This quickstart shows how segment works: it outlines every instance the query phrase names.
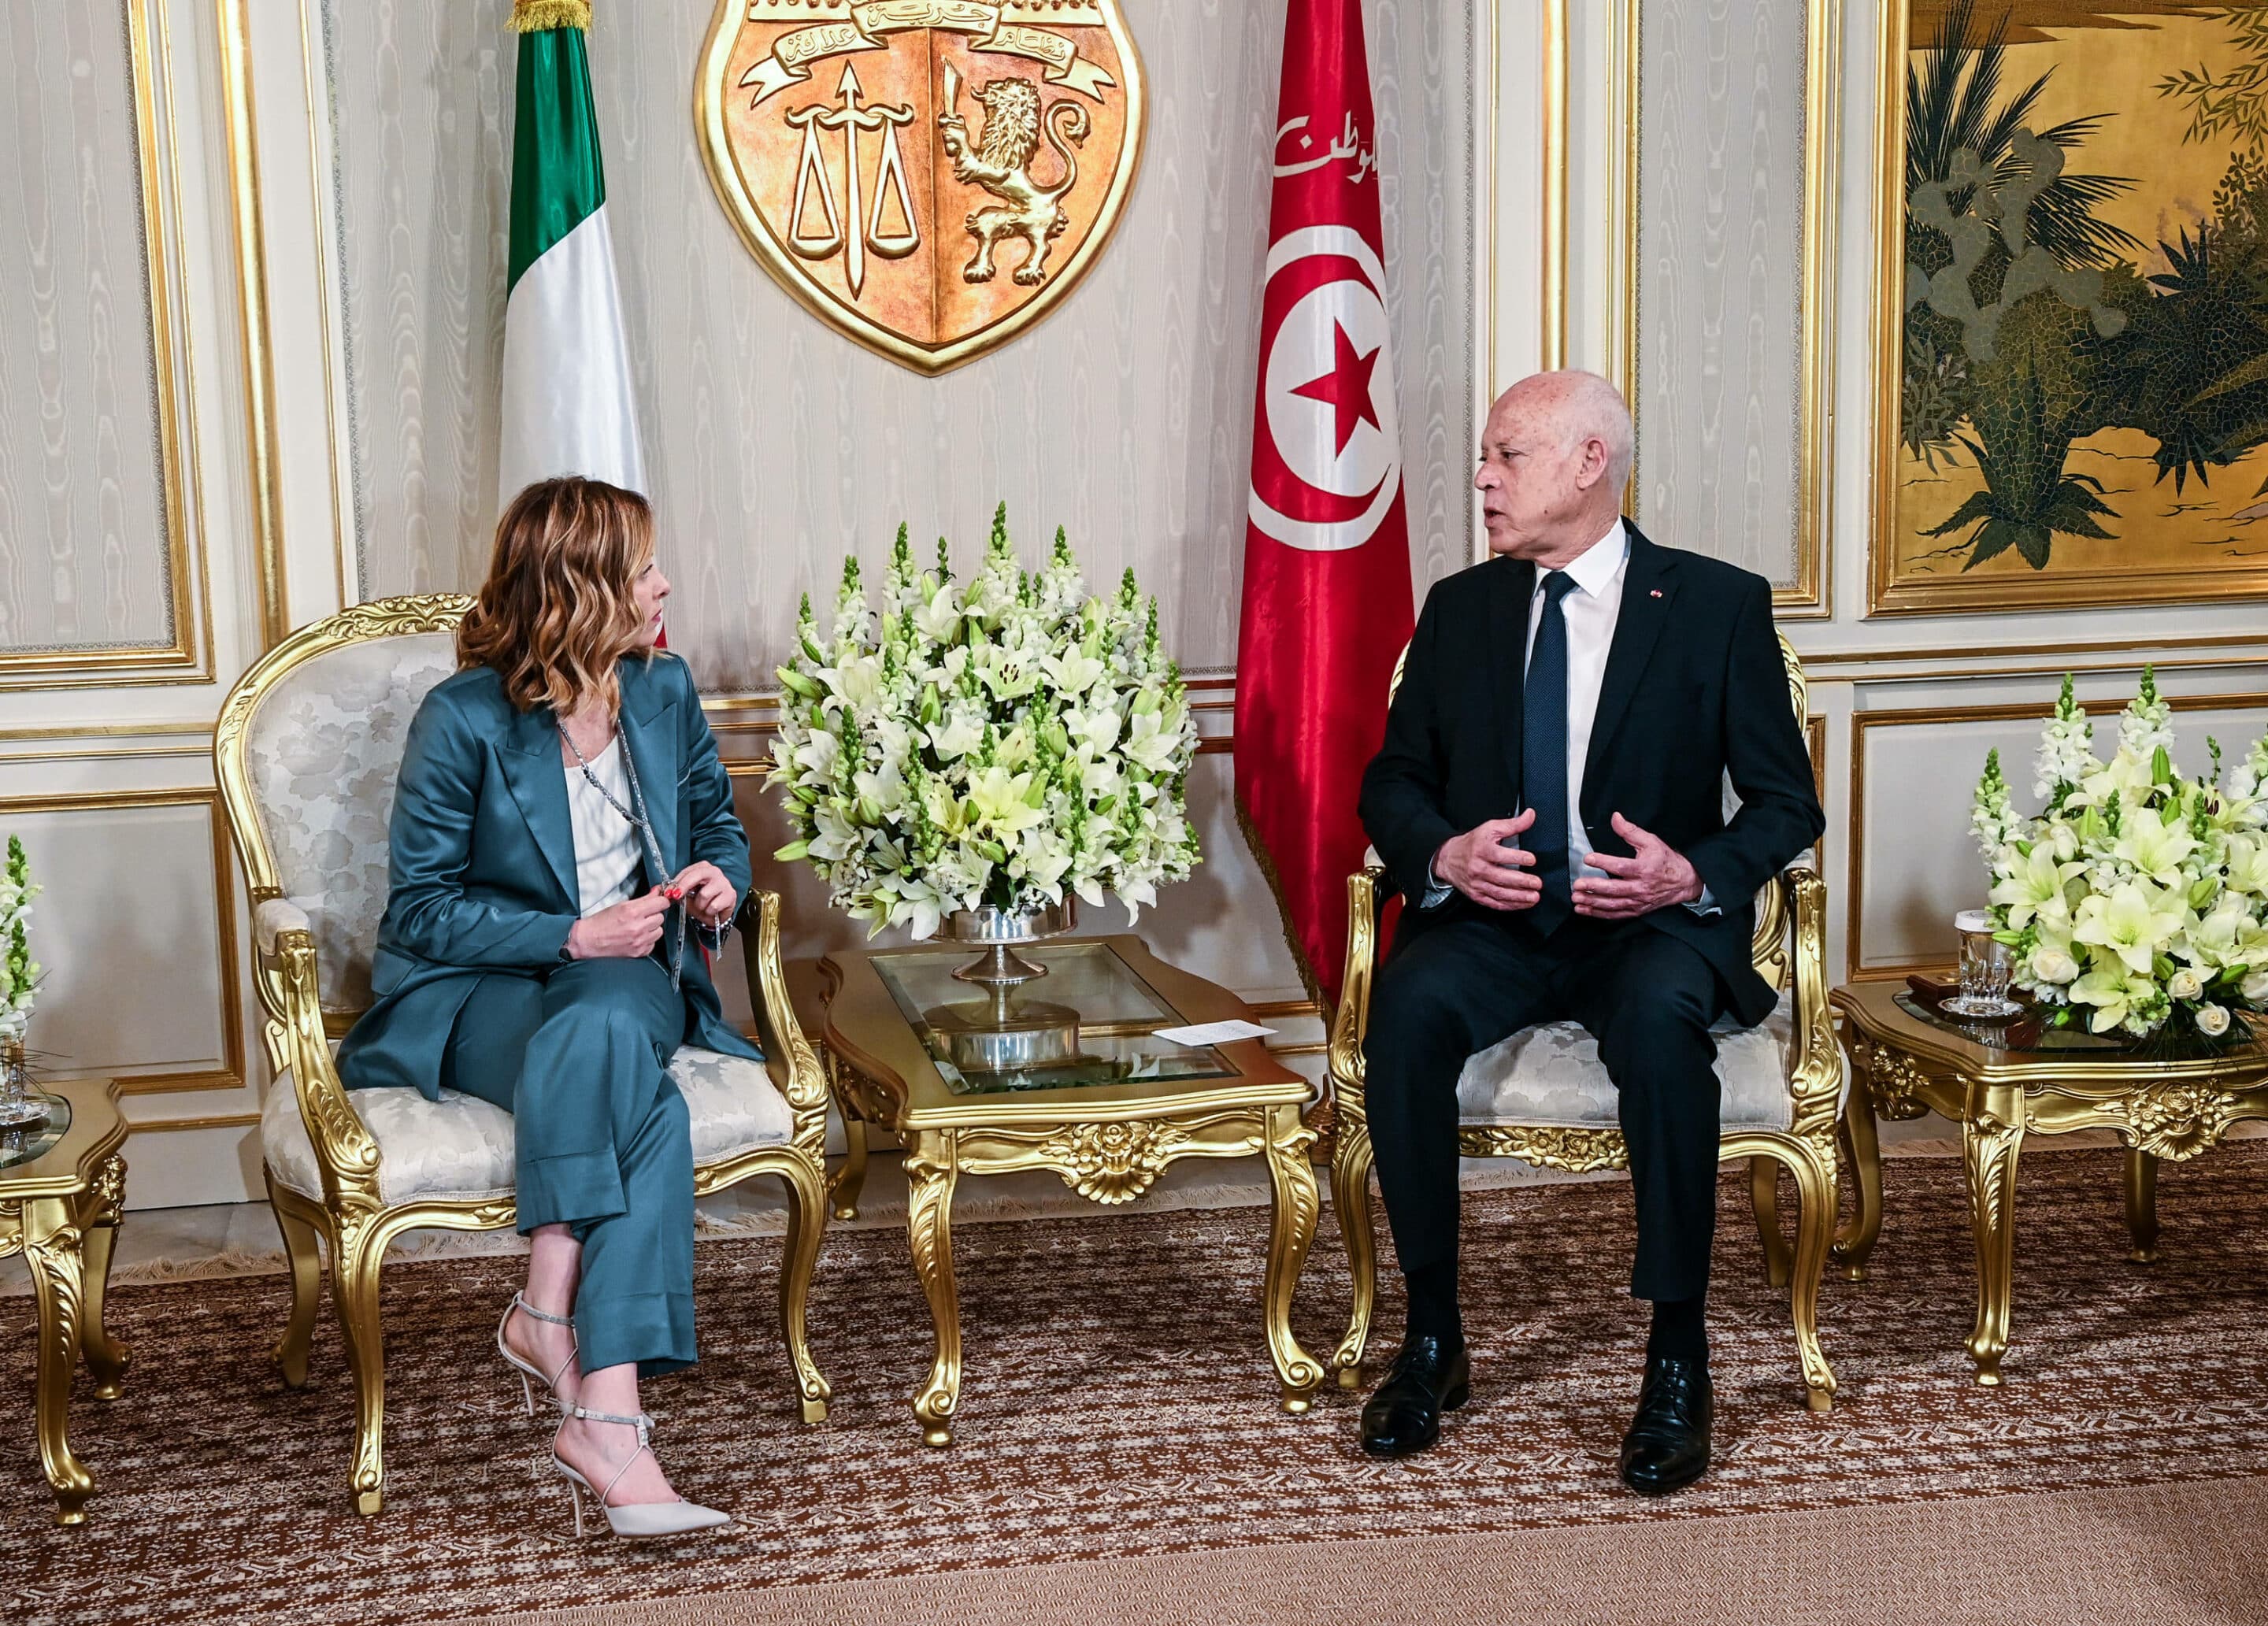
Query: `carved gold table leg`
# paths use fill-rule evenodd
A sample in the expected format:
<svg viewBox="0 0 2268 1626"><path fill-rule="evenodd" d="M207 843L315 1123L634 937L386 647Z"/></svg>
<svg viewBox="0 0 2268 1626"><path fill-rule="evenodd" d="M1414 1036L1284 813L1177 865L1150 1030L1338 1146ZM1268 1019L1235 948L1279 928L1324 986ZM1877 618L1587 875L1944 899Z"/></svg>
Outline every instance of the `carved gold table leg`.
<svg viewBox="0 0 2268 1626"><path fill-rule="evenodd" d="M935 1355L928 1380L913 1399L913 1410L923 1426L924 1444L935 1446L949 1446L961 1378L962 1354L950 1236L950 1210L958 1170L954 1132L946 1130L920 1132L903 1162L909 1183L909 1232L912 1256L933 1316Z"/></svg>
<svg viewBox="0 0 2268 1626"><path fill-rule="evenodd" d="M855 1220L858 1216L858 1204L866 1174L869 1153L867 1127L864 1122L845 1111L842 1115L846 1155L841 1166L829 1177L829 1196L833 1204L833 1217L839 1221Z"/></svg>
<svg viewBox="0 0 2268 1626"><path fill-rule="evenodd" d="M2159 1261L2157 1243L2160 1233L2157 1212L2158 1157L2147 1151L2130 1147L2125 1153L2124 1193L2127 1218L2133 1246L2129 1257L2133 1263L2150 1264Z"/></svg>
<svg viewBox="0 0 2268 1626"><path fill-rule="evenodd" d="M1290 1312L1302 1266L1315 1234L1320 1204L1319 1188L1308 1152L1316 1131L1303 1126L1297 1106L1285 1105L1267 1108L1266 1152L1271 1183L1271 1230L1264 1291L1266 1335L1281 1382L1283 1408L1294 1415L1306 1412L1324 1376L1321 1365L1300 1345L1290 1328Z"/></svg>
<svg viewBox="0 0 2268 1626"><path fill-rule="evenodd" d="M2021 1090L2004 1086L1986 1090L1967 1115L1962 1133L1978 1271L1978 1299L1976 1325L1966 1346L1976 1365L1976 1382L1994 1387L2001 1382L2000 1363L2007 1346L2013 1280L2014 1233L2014 1206L2019 1156L2024 1135L2024 1107Z"/></svg>
<svg viewBox="0 0 2268 1626"><path fill-rule="evenodd" d="M23 1254L29 1269L36 1306L38 1335L35 1401L35 1428L42 1465L56 1499L55 1522L65 1527L85 1523L85 1502L96 1492L92 1475L71 1452L66 1434L70 1387L81 1350L84 1302L83 1234L70 1199L51 1197L26 1199L21 1216Z"/></svg>
<svg viewBox="0 0 2268 1626"><path fill-rule="evenodd" d="M1849 1281L1865 1281L1867 1262L1879 1240L1882 1218L1882 1185L1878 1137L1873 1107L1863 1073L1856 1078L1838 1127L1838 1137L1849 1158L1853 1170L1854 1210L1852 1219L1839 1228L1830 1253Z"/></svg>
<svg viewBox="0 0 2268 1626"><path fill-rule="evenodd" d="M122 1381L131 1357L127 1347L109 1338L105 1323L105 1298L117 1229L122 1216L125 1169L123 1159L114 1155L102 1160L84 1204L85 1222L82 1244L85 1311L80 1345L99 1400L115 1400L122 1392Z"/></svg>

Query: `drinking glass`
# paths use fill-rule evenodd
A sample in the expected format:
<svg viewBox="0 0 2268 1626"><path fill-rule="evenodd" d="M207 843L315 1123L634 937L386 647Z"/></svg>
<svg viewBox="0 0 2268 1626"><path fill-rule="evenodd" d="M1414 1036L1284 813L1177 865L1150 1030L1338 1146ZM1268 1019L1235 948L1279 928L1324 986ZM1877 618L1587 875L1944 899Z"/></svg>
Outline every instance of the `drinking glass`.
<svg viewBox="0 0 2268 1626"><path fill-rule="evenodd" d="M47 1107L30 1093L28 1073L24 1049L18 1042L0 1043L0 1126L21 1126L45 1119Z"/></svg>
<svg viewBox="0 0 2268 1626"><path fill-rule="evenodd" d="M1943 1001L1940 1009L1948 1014L1975 1019L1999 1019L2020 1014L2022 1007L2007 997L2014 964L2010 947L1995 938L1996 926L1990 910L1963 910L1955 916L1960 946L1958 996Z"/></svg>

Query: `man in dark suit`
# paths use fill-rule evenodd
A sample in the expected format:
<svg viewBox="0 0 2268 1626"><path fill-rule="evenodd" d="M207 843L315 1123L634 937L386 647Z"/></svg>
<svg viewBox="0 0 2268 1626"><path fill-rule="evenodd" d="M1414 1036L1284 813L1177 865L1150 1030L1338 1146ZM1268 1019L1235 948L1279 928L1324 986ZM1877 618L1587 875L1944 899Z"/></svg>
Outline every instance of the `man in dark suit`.
<svg viewBox="0 0 2268 1626"><path fill-rule="evenodd" d="M1476 477L1492 558L1436 585L1419 619L1381 748L1363 778L1359 813L1406 909L1373 995L1366 1054L1369 1122L1381 1185L1410 1299L1407 1335L1389 1373L1362 1413L1364 1449L1388 1457L1423 1450L1468 1393L1468 1365L1456 1294L1458 1207L1457 1079L1469 1056L1531 1025L1572 1018L1591 1032L1616 1090L1638 1213L1632 1293L1654 1306L1641 1399L1620 1455L1623 1479L1640 1493L1673 1491L1706 1469L1712 1405L1703 1315L1714 1220L1720 1087L1710 1027L1724 1014L1753 1026L1776 999L1750 961L1754 895L1824 828L1775 637L1769 584L1730 564L1651 543L1618 513L1632 458L1631 419L1616 390L1595 374L1561 372L1528 378L1498 399L1486 422ZM1741 806L1727 820L1721 788L1728 776Z"/></svg>

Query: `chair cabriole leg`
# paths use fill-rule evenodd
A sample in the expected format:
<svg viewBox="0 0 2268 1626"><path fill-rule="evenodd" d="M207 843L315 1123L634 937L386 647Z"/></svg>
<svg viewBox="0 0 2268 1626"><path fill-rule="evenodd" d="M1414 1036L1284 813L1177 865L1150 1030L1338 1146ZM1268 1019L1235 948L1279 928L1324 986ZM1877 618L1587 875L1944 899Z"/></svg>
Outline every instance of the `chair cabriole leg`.
<svg viewBox="0 0 2268 1626"><path fill-rule="evenodd" d="M828 1213L828 1196L822 1179L809 1165L799 1161L781 1171L788 1198L787 1227L781 1266L780 1309L784 1337L794 1372L802 1420L808 1424L826 1421L831 1390L811 1354L806 1337L806 1313L810 1289Z"/></svg>
<svg viewBox="0 0 2268 1626"><path fill-rule="evenodd" d="M321 1284L321 1252L316 1226L291 1206L291 1199L280 1192L271 1174L266 1179L270 1206L281 1233L291 1277L291 1298L286 1329L272 1353L287 1387L296 1389L306 1387L312 1340L320 1306Z"/></svg>

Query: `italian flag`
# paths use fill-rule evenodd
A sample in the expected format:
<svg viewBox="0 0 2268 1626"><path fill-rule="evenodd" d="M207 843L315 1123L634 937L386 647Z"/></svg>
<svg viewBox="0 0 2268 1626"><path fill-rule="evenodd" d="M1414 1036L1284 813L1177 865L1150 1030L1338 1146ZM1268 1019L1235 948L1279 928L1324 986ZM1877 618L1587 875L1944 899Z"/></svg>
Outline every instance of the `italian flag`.
<svg viewBox="0 0 2268 1626"><path fill-rule="evenodd" d="M519 37L511 203L509 274L503 370L499 505L534 481L578 474L643 493L647 489L634 405L632 378L608 223L603 170L585 49L590 0L515 0L511 25Z"/></svg>

